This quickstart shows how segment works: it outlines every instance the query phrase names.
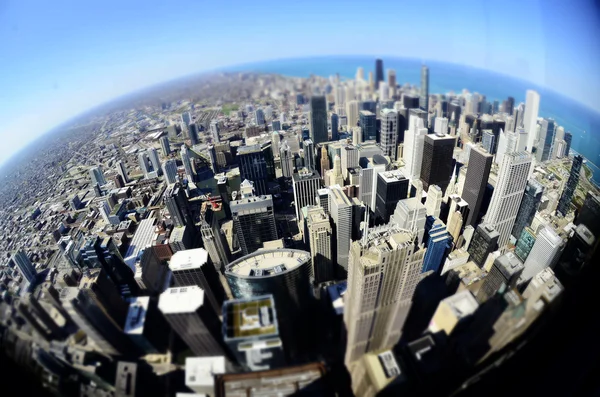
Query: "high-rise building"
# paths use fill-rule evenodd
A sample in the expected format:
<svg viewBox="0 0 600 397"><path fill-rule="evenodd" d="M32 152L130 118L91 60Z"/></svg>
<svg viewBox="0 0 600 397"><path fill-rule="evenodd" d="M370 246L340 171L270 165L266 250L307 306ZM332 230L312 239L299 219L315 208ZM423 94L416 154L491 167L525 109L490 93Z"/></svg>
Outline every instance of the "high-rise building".
<svg viewBox="0 0 600 397"><path fill-rule="evenodd" d="M491 297L504 285L508 288L512 288L516 286L518 280L524 268L524 266L520 259L512 252L507 252L506 254L502 255L495 259L490 271L484 279L483 283L477 293L476 298L479 303L483 303Z"/></svg>
<svg viewBox="0 0 600 397"><path fill-rule="evenodd" d="M168 159L163 165L163 172L165 176L165 180L166 180L168 184L174 184L178 182L178 178L177 165L175 160L173 159Z"/></svg>
<svg viewBox="0 0 600 397"><path fill-rule="evenodd" d="M213 141L213 143L219 143L220 141L219 132L219 124L218 120L212 120L210 124L210 131Z"/></svg>
<svg viewBox="0 0 600 397"><path fill-rule="evenodd" d="M562 238L550 227L548 225L538 232L534 245L524 263L524 269L521 278L524 281L529 280L545 268L549 267L553 268L560 256L565 244Z"/></svg>
<svg viewBox="0 0 600 397"><path fill-rule="evenodd" d="M124 183L127 184L129 181L126 168L124 163L121 160L117 162L117 172L121 177L122 178Z"/></svg>
<svg viewBox="0 0 600 397"><path fill-rule="evenodd" d="M37 273L34 266L28 257L23 250L19 250L14 253L10 259L14 264L23 278L25 280L29 283L34 283L37 277Z"/></svg>
<svg viewBox="0 0 600 397"><path fill-rule="evenodd" d="M425 230L426 216L426 208L417 197L415 197L404 199L398 202L394 213L389 222L397 225L401 228L415 232L418 238L418 242L422 244Z"/></svg>
<svg viewBox="0 0 600 397"><path fill-rule="evenodd" d="M186 127L187 128L192 121L192 120L191 116L189 112L185 112L181 114L181 119L182 125Z"/></svg>
<svg viewBox="0 0 600 397"><path fill-rule="evenodd" d="M422 65L421 70L421 79L420 96L420 100L419 107L426 112L430 111L429 110L429 71L428 66ZM427 127L427 120L425 124Z"/></svg>
<svg viewBox="0 0 600 397"><path fill-rule="evenodd" d="M449 135L428 134L424 138L423 158L420 175L420 179L423 184L423 189L427 190L430 185L434 184L440 187L444 194L449 184L453 166L452 159L456 138Z"/></svg>
<svg viewBox="0 0 600 397"><path fill-rule="evenodd" d="M427 134L427 129L422 119L414 115L411 115L409 121L409 128L406 132L404 138L404 152L405 174L411 181L420 178L423 159L424 143L425 137Z"/></svg>
<svg viewBox="0 0 600 397"><path fill-rule="evenodd" d="M359 101L355 100L351 100L346 103L346 108L347 122L349 127L355 127L358 125L359 119L359 115L360 105Z"/></svg>
<svg viewBox="0 0 600 397"><path fill-rule="evenodd" d="M359 113L359 121L361 129L362 135L362 142L370 140L376 140L377 136L376 115L370 111L366 110L361 110Z"/></svg>
<svg viewBox="0 0 600 397"><path fill-rule="evenodd" d="M384 81L383 61L380 59L376 59L375 64L375 88L378 89L379 87L379 83Z"/></svg>
<svg viewBox="0 0 600 397"><path fill-rule="evenodd" d="M324 178L326 171L330 170L330 163L326 147L322 147L321 150L321 157L320 159L321 173Z"/></svg>
<svg viewBox="0 0 600 397"><path fill-rule="evenodd" d="M520 236L516 244L514 252L518 256L521 261L525 262L534 245L536 240L536 236L533 230L529 227L525 227L522 231Z"/></svg>
<svg viewBox="0 0 600 397"><path fill-rule="evenodd" d="M287 142L288 141L283 141L279 147L280 159L282 174L285 178L291 178L294 172L294 156Z"/></svg>
<svg viewBox="0 0 600 397"><path fill-rule="evenodd" d="M597 238L600 236L600 196L593 191L588 192L576 220L576 225L584 224Z"/></svg>
<svg viewBox="0 0 600 397"><path fill-rule="evenodd" d="M240 176L242 180L249 180L253 182L257 195L263 195L268 194L268 182L274 179L274 175L271 174L270 170L272 159L271 147L265 150L258 144L257 145L243 146L238 149L237 156L239 164Z"/></svg>
<svg viewBox="0 0 600 397"><path fill-rule="evenodd" d="M348 257L350 249L353 215L352 203L339 186L331 186L329 193L329 211L332 218L334 229L334 255L337 265L336 274L343 275L347 272L348 266Z"/></svg>
<svg viewBox="0 0 600 397"><path fill-rule="evenodd" d="M388 84L391 91L392 98L394 98L396 95L397 83L396 78L396 74L395 70L391 69L387 69L388 80Z"/></svg>
<svg viewBox="0 0 600 397"><path fill-rule="evenodd" d="M131 300L124 329L125 334L137 345L140 350L146 354L158 354L165 353L168 347L169 341L169 326L158 309L158 302L148 296L139 296Z"/></svg>
<svg viewBox="0 0 600 397"><path fill-rule="evenodd" d="M225 267L229 262L231 254L225 234L221 229L219 225L219 221L216 214L212 210L207 210L202 217L200 230L204 247L207 250L213 264L220 272L223 272Z"/></svg>
<svg viewBox="0 0 600 397"><path fill-rule="evenodd" d="M349 169L353 169L359 166L359 151L357 147L352 145L347 145L341 149L341 170L343 177L345 181L349 179Z"/></svg>
<svg viewBox="0 0 600 397"><path fill-rule="evenodd" d="M164 157L168 156L171 152L168 136L164 136L160 138L160 141L161 147Z"/></svg>
<svg viewBox="0 0 600 397"><path fill-rule="evenodd" d="M330 220L325 208L314 206L307 207L306 222L306 226L309 236L308 240L310 247L315 283L319 283L335 279L334 262L332 252L332 236L333 232L331 226Z"/></svg>
<svg viewBox="0 0 600 397"><path fill-rule="evenodd" d="M498 248L499 233L492 227L490 225L480 224L477 228L469 245L468 252L472 261L476 263L480 267L482 267L487 259L488 255Z"/></svg>
<svg viewBox="0 0 600 397"><path fill-rule="evenodd" d="M551 158L555 138L556 128L557 127L553 119L548 119L544 118L541 123L540 134L537 150L535 154L538 162L542 162L550 160Z"/></svg>
<svg viewBox="0 0 600 397"><path fill-rule="evenodd" d="M565 154L566 157L569 157L572 139L572 134L569 132L565 132L564 139L566 143Z"/></svg>
<svg viewBox="0 0 600 397"><path fill-rule="evenodd" d="M181 146L181 148L180 153L182 162L185 170L186 175L188 180L193 182L195 174L194 173L187 146L185 144Z"/></svg>
<svg viewBox="0 0 600 397"><path fill-rule="evenodd" d="M188 127L188 137L190 140L190 144L193 146L198 144L199 142L198 131L198 127L196 123L190 123Z"/></svg>
<svg viewBox="0 0 600 397"><path fill-rule="evenodd" d="M540 98L539 94L535 91L531 90L527 90L526 95L526 101L524 114L523 119L523 125L527 134L527 146L526 150L532 153L533 147L534 146L537 133L537 122L538 114L539 110Z"/></svg>
<svg viewBox="0 0 600 397"><path fill-rule="evenodd" d="M296 219L300 220L300 212L305 206L314 204L317 192L321 187L321 177L318 172L313 169L303 168L298 171L299 172L293 174L292 181L296 214Z"/></svg>
<svg viewBox="0 0 600 397"><path fill-rule="evenodd" d="M509 240L510 234L513 227L527 182L532 159L530 154L526 152L518 152L514 153L505 154L498 175L497 181L485 219L485 223L493 227L500 235L498 242L499 247L503 247Z"/></svg>
<svg viewBox="0 0 600 397"><path fill-rule="evenodd" d="M582 156L576 155L573 159L569 177L563 191L561 196L559 202L557 209L557 213L561 214L562 216L566 216L570 209L572 199L579 181L580 172L583 161Z"/></svg>
<svg viewBox="0 0 600 397"><path fill-rule="evenodd" d="M147 153L146 152L142 152L138 154L138 162L145 179L156 177L156 176L157 175L152 172L153 171L151 163L149 162L149 158Z"/></svg>
<svg viewBox="0 0 600 397"><path fill-rule="evenodd" d="M202 248L190 249L176 252L171 258L169 263L169 267L172 273L173 287L199 286L204 292L204 296L209 302L215 313L220 314L226 297L224 289L219 279L218 271L210 259L206 250Z"/></svg>
<svg viewBox="0 0 600 397"><path fill-rule="evenodd" d="M427 216L434 216L435 218L439 218L441 210L441 204L443 199L443 195L442 191L440 187L436 185L430 185L427 192L427 196L425 204Z"/></svg>
<svg viewBox="0 0 600 397"><path fill-rule="evenodd" d="M490 129L483 129L481 135L482 135L482 139L481 143L483 148L489 153L493 153L494 148L497 146L497 139L493 133L494 132Z"/></svg>
<svg viewBox="0 0 600 397"><path fill-rule="evenodd" d="M230 206L232 214L234 229L241 248L244 255L248 255L263 247L263 243L268 241L277 240L278 238L275 220L273 203L271 195L256 196L252 195L232 202Z"/></svg>
<svg viewBox="0 0 600 397"><path fill-rule="evenodd" d="M327 105L325 96L312 96L310 102L310 137L315 145L328 141L327 116Z"/></svg>
<svg viewBox="0 0 600 397"><path fill-rule="evenodd" d="M544 186L535 179L530 179L527 183L520 205L511 234L515 239L520 237L524 228L530 225L540 205L544 189Z"/></svg>
<svg viewBox="0 0 600 397"><path fill-rule="evenodd" d="M424 256L422 274L431 271L438 274L441 269L441 267L452 248L452 238L448 232L445 225L440 220L436 220L429 231L428 235L427 249Z"/></svg>
<svg viewBox="0 0 600 397"><path fill-rule="evenodd" d="M164 201L170 215L176 227L177 226L185 226L186 223L190 221L191 215L187 196L183 187L178 183L167 188L164 195Z"/></svg>
<svg viewBox="0 0 600 397"><path fill-rule="evenodd" d="M331 128L332 134L331 141L335 141L339 140L339 117L336 113L332 113L331 118Z"/></svg>
<svg viewBox="0 0 600 397"><path fill-rule="evenodd" d="M238 363L247 371L254 371L274 369L285 365L285 359L282 342L279 336L279 325L277 319L277 312L272 295L266 295L249 298L226 301L223 306L223 337L226 344Z"/></svg>
<svg viewBox="0 0 600 397"><path fill-rule="evenodd" d="M303 143L304 166L310 170L316 170L315 161L315 149L314 144L310 139L306 139Z"/></svg>
<svg viewBox="0 0 600 397"><path fill-rule="evenodd" d="M488 181L489 175L491 169L493 156L488 152L477 146L470 149L469 160L465 181L461 197L468 203L470 211L466 220L466 225L476 226L483 199Z"/></svg>
<svg viewBox="0 0 600 397"><path fill-rule="evenodd" d="M102 186L106 184L106 182L101 166L97 166L90 169L89 172L92 186L96 184Z"/></svg>
<svg viewBox="0 0 600 397"><path fill-rule="evenodd" d="M224 355L221 331L221 323L218 316L205 298L205 292L199 286L192 286L169 288L160 295L158 307L171 327L196 356L215 356Z"/></svg>
<svg viewBox="0 0 600 397"><path fill-rule="evenodd" d="M255 112L255 124L259 126L261 126L265 124L265 116L264 112L262 108L258 108Z"/></svg>
<svg viewBox="0 0 600 397"><path fill-rule="evenodd" d="M388 223L391 216L394 212L399 201L407 198L409 186L409 181L400 170L396 170L378 173L377 178L375 207L374 210L376 224L383 224Z"/></svg>
<svg viewBox="0 0 600 397"><path fill-rule="evenodd" d="M348 288L344 301L344 321L347 331L347 343L345 363L351 369L353 363L366 353L392 347L398 340L411 303L416 286L420 280L420 276L423 260L424 250L415 251L415 234L400 228L396 225L390 224L369 230L362 239L352 243L348 276Z"/></svg>
<svg viewBox="0 0 600 397"><path fill-rule="evenodd" d="M399 117L397 111L390 109L383 109L381 112L381 124L380 143L384 155L388 156L392 159L396 159L396 155L398 143L399 131Z"/></svg>

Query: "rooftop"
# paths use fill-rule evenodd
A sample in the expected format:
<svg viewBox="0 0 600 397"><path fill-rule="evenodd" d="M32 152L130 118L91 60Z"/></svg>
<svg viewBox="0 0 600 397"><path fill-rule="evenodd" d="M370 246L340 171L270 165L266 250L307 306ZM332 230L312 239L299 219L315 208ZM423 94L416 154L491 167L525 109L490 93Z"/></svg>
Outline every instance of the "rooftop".
<svg viewBox="0 0 600 397"><path fill-rule="evenodd" d="M191 269L198 269L208 261L208 254L206 250L202 248L195 249L191 249L179 251L177 252L171 257L169 267L173 271L177 271Z"/></svg>
<svg viewBox="0 0 600 397"><path fill-rule="evenodd" d="M310 253L304 251L289 249L277 249L275 250L260 250L239 259L233 262L227 267L226 272L237 276L246 277L265 277L281 275L294 269L310 261Z"/></svg>
<svg viewBox="0 0 600 397"><path fill-rule="evenodd" d="M380 177L387 183L404 180L406 180L406 178L404 174L401 170L394 170L392 171L388 171L380 173L379 174Z"/></svg>
<svg viewBox="0 0 600 397"><path fill-rule="evenodd" d="M124 332L128 334L142 334L144 330L144 326L150 298L148 297L136 297L130 304L124 329Z"/></svg>
<svg viewBox="0 0 600 397"><path fill-rule="evenodd" d="M228 339L237 338L248 338L269 335L277 335L277 321L275 313L274 301L271 295L266 295L247 299L242 299L226 301L223 306L224 318L223 320L224 324L225 337Z"/></svg>
<svg viewBox="0 0 600 397"><path fill-rule="evenodd" d="M135 272L135 264L141 251L151 245L153 240L155 227L156 218L149 218L141 221L132 239L124 258L126 264Z"/></svg>
<svg viewBox="0 0 600 397"><path fill-rule="evenodd" d="M186 358L185 367L185 379L186 386L210 386L214 385L214 375L219 374L223 374L226 372L225 367L225 357L221 356L213 356L211 357L190 357Z"/></svg>
<svg viewBox="0 0 600 397"><path fill-rule="evenodd" d="M160 295L158 307L163 314L178 314L195 312L198 308L202 306L204 302L204 292L199 286L188 286L184 287L170 288Z"/></svg>

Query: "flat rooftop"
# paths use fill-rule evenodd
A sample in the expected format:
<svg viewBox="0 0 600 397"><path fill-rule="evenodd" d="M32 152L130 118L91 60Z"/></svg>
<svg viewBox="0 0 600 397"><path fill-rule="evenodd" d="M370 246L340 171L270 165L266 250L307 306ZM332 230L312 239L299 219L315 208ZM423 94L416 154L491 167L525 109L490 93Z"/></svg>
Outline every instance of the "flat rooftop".
<svg viewBox="0 0 600 397"><path fill-rule="evenodd" d="M144 326L150 298L148 297L136 297L130 304L128 312L124 329L124 333L131 334L142 334L144 330Z"/></svg>
<svg viewBox="0 0 600 397"><path fill-rule="evenodd" d="M163 314L181 314L194 312L204 304L204 292L199 286L187 286L183 287L170 288L166 290L160 295L158 307Z"/></svg>
<svg viewBox="0 0 600 397"><path fill-rule="evenodd" d="M225 337L228 339L241 338L248 338L278 334L278 329L273 298L270 294L260 297L226 301L223 306L224 318L224 325Z"/></svg>
<svg viewBox="0 0 600 397"><path fill-rule="evenodd" d="M214 375L226 373L225 366L225 356L213 356L211 357L190 357L186 358L185 367L185 380L186 386L210 386L214 385Z"/></svg>
<svg viewBox="0 0 600 397"><path fill-rule="evenodd" d="M191 249L176 252L170 259L169 268L173 271L177 271L193 269L198 269L208 261L208 254L206 250L202 248L195 249Z"/></svg>
<svg viewBox="0 0 600 397"><path fill-rule="evenodd" d="M278 249L274 250L260 250L231 263L227 268L226 272L235 275L245 277L265 277L278 275L292 270L310 261L310 253L304 251L289 249Z"/></svg>

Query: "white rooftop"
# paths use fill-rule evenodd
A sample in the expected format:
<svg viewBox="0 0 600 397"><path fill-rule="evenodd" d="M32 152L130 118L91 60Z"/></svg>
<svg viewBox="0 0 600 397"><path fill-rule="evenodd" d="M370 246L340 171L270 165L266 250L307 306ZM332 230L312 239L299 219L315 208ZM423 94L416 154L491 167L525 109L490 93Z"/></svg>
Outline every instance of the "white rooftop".
<svg viewBox="0 0 600 397"><path fill-rule="evenodd" d="M130 304L124 329L124 332L128 334L142 334L144 330L144 326L150 298L148 297L136 297Z"/></svg>
<svg viewBox="0 0 600 397"><path fill-rule="evenodd" d="M177 252L171 257L169 267L173 271L178 271L182 270L195 269L199 268L207 262L208 258L208 254L206 250L202 248L198 248L196 249L192 249L180 251Z"/></svg>
<svg viewBox="0 0 600 397"><path fill-rule="evenodd" d="M275 269L272 273L270 272L264 276L280 274L296 268L310 260L310 254L304 251L287 249L276 249L274 250L259 250L252 254L246 256L237 261L231 263L227 270L227 272L242 276L250 276L250 271L259 269L266 270ZM279 271L275 268L281 266Z"/></svg>
<svg viewBox="0 0 600 397"><path fill-rule="evenodd" d="M225 356L212 356L210 357L190 357L186 358L185 367L185 379L186 386L214 386L214 375L219 374L225 374Z"/></svg>
<svg viewBox="0 0 600 397"><path fill-rule="evenodd" d="M202 306L204 301L204 292L199 286L188 286L184 287L169 288L160 295L158 307L163 314L179 314L195 312L198 308Z"/></svg>

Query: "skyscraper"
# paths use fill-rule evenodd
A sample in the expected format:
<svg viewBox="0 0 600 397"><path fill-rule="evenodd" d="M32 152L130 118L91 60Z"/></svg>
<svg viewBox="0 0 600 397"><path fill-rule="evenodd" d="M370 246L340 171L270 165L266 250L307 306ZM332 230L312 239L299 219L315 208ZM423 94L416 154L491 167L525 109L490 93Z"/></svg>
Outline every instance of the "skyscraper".
<svg viewBox="0 0 600 397"><path fill-rule="evenodd" d="M359 121L359 115L360 105L359 101L355 100L351 100L346 103L346 109L347 121L348 127L356 127Z"/></svg>
<svg viewBox="0 0 600 397"><path fill-rule="evenodd" d="M539 110L540 98L539 94L535 91L531 90L527 90L526 95L526 99L525 110L523 120L523 124L528 137L527 140L527 151L532 152L532 149L535 143L537 128L537 119Z"/></svg>
<svg viewBox="0 0 600 397"><path fill-rule="evenodd" d="M497 292L503 284L508 288L511 288L515 286L524 268L523 264L519 258L511 252L507 252L507 253L496 258L490 271L484 280L482 285L477 294L476 298L479 303L483 303Z"/></svg>
<svg viewBox="0 0 600 397"><path fill-rule="evenodd" d="M172 218L175 226L183 226L190 221L191 213L190 214L188 199L184 189L180 184L176 184L167 188L164 195L164 201L168 211Z"/></svg>
<svg viewBox="0 0 600 397"><path fill-rule="evenodd" d="M564 139L566 143L565 154L566 157L568 157L570 152L571 145L572 139L572 134L569 132L565 132Z"/></svg>
<svg viewBox="0 0 600 397"><path fill-rule="evenodd" d="M152 170L157 173L156 174L157 176L162 174L161 165L157 150L153 147L148 150L148 152L150 161L152 165Z"/></svg>
<svg viewBox="0 0 600 397"><path fill-rule="evenodd" d="M454 136L446 135L428 134L424 138L423 158L420 175L420 179L423 184L423 189L427 190L430 185L434 184L440 187L444 194L449 183L453 165L452 158L456 140Z"/></svg>
<svg viewBox="0 0 600 397"><path fill-rule="evenodd" d="M309 206L307 209L307 216L306 220L310 246L315 283L319 283L335 279L334 264L332 253L332 230L329 217L325 209L321 207Z"/></svg>
<svg viewBox="0 0 600 397"><path fill-rule="evenodd" d="M232 214L234 229L239 241L240 247L245 255L251 254L258 249L263 247L263 243L268 241L277 240L278 238L275 220L273 203L271 195L263 195L261 196L252 196L231 202L230 206Z"/></svg>
<svg viewBox="0 0 600 397"><path fill-rule="evenodd" d="M170 288L161 294L158 307L169 324L195 355L200 356L220 356L225 354L222 343L221 324L218 316L205 298L205 293L199 286L193 286Z"/></svg>
<svg viewBox="0 0 600 397"><path fill-rule="evenodd" d="M404 158L406 174L405 174L411 181L420 177L423 158L424 140L427 133L427 129L422 119L411 114L409 121L409 129L406 131L404 139Z"/></svg>
<svg viewBox="0 0 600 397"><path fill-rule="evenodd" d="M101 166L97 166L90 169L89 172L92 186L96 184L102 186L106 184L106 182Z"/></svg>
<svg viewBox="0 0 600 397"><path fill-rule="evenodd" d="M204 291L204 295L217 315L221 314L222 306L226 298L226 295L218 275L217 270L210 259L206 250L201 247L196 249L190 249L176 252L171 258L169 263L169 267L172 272L173 287L198 286Z"/></svg>
<svg viewBox="0 0 600 397"><path fill-rule="evenodd" d="M374 210L376 224L383 224L388 223L391 216L394 212L398 201L405 199L408 195L409 181L400 170L395 170L378 173L377 178L375 207Z"/></svg>
<svg viewBox="0 0 600 397"><path fill-rule="evenodd" d="M14 253L10 259L15 265L21 275L28 283L32 283L36 281L37 273L32 263L24 251L19 249Z"/></svg>
<svg viewBox="0 0 600 397"><path fill-rule="evenodd" d="M578 183L579 181L580 172L583 161L583 159L580 155L576 155L573 159L569 177L563 191L561 196L559 202L557 209L557 213L561 214L562 216L566 216L569 211L572 199Z"/></svg>
<svg viewBox="0 0 600 397"><path fill-rule="evenodd" d="M336 113L332 113L331 118L331 126L332 136L331 141L335 141L339 140L339 117Z"/></svg>
<svg viewBox="0 0 600 397"><path fill-rule="evenodd" d="M303 143L304 166L310 170L316 170L315 163L315 149L314 144L310 139L306 139Z"/></svg>
<svg viewBox="0 0 600 397"><path fill-rule="evenodd" d="M554 143L555 134L556 130L556 126L553 119L548 119L544 118L541 123L540 134L537 150L535 154L538 162L542 162L550 160Z"/></svg>
<svg viewBox="0 0 600 397"><path fill-rule="evenodd" d="M348 276L348 288L345 299L344 320L347 331L347 344L345 362L348 368L365 353L392 347L398 340L411 303L416 286L420 280L420 274L423 262L424 250L415 251L415 234L391 224L369 230L362 239L352 243Z"/></svg>
<svg viewBox="0 0 600 397"><path fill-rule="evenodd" d="M483 266L489 254L498 248L498 240L500 236L498 232L492 227L481 223L477 228L469 245L468 252L472 261L476 263L479 267Z"/></svg>
<svg viewBox="0 0 600 397"><path fill-rule="evenodd" d="M148 179L154 176L155 175L151 175L152 170L152 166L150 165L148 156L146 152L142 152L138 154L138 161L140 168L144 175L144 179Z"/></svg>
<svg viewBox="0 0 600 397"><path fill-rule="evenodd" d="M127 171L124 163L121 160L117 162L117 172L121 177L124 183L127 184L129 181L129 179L127 175Z"/></svg>
<svg viewBox="0 0 600 397"><path fill-rule="evenodd" d="M181 114L181 119L182 125L186 127L187 128L192 121L192 120L191 116L189 112L185 112Z"/></svg>
<svg viewBox="0 0 600 397"><path fill-rule="evenodd" d="M422 65L421 70L421 79L420 96L419 107L426 112L430 111L429 110L429 70L427 66ZM427 127L427 120L425 124Z"/></svg>
<svg viewBox="0 0 600 397"><path fill-rule="evenodd" d="M536 236L533 230L529 227L525 227L521 233L520 237L517 241L516 246L514 251L521 261L525 262L534 245L536 240Z"/></svg>
<svg viewBox="0 0 600 397"><path fill-rule="evenodd" d="M498 242L499 247L503 247L509 240L510 234L513 227L527 182L529 170L531 163L531 155L525 152L508 153L503 156L503 161L499 169L497 182L485 219L485 223L496 229L500 236Z"/></svg>
<svg viewBox="0 0 600 397"><path fill-rule="evenodd" d="M178 180L178 175L176 161L173 159L168 159L163 165L163 171L165 176L165 180L166 180L168 184L173 184L177 182Z"/></svg>
<svg viewBox="0 0 600 397"><path fill-rule="evenodd" d="M219 131L219 124L218 120L212 120L210 124L210 131L213 141L215 144L220 142Z"/></svg>
<svg viewBox="0 0 600 397"><path fill-rule="evenodd" d="M399 119L397 111L390 109L383 109L381 112L381 124L380 143L385 156L389 156L392 160L396 159L396 153L398 145L399 130L398 129L399 125L398 120Z"/></svg>
<svg viewBox="0 0 600 397"><path fill-rule="evenodd" d="M258 108L255 112L255 121L256 125L261 126L265 124L265 116L264 112L262 108Z"/></svg>
<svg viewBox="0 0 600 397"><path fill-rule="evenodd" d="M336 274L341 275L343 279L348 267L348 257L350 248L352 227L353 213L352 204L346 195L339 186L331 186L329 194L329 210L333 221L334 229L334 236L335 244L334 255L337 265Z"/></svg>
<svg viewBox="0 0 600 397"><path fill-rule="evenodd" d="M437 273L441 270L441 266L452 248L452 238L448 232L446 226L440 220L434 221L434 223L429 232L427 245L427 249L424 256L422 272L423 273L430 271Z"/></svg>
<svg viewBox="0 0 600 397"><path fill-rule="evenodd" d="M287 142L288 141L284 141L279 145L280 160L282 172L283 177L287 178L291 178L294 172L294 156Z"/></svg>
<svg viewBox="0 0 600 397"><path fill-rule="evenodd" d="M328 141L327 116L327 105L325 96L312 96L310 102L310 137L315 145Z"/></svg>
<svg viewBox="0 0 600 397"><path fill-rule="evenodd" d="M190 140L190 144L193 146L198 144L199 143L198 132L198 127L195 123L191 123L188 127L188 136Z"/></svg>
<svg viewBox="0 0 600 397"><path fill-rule="evenodd" d="M466 220L466 225L476 226L483 199L488 181L489 175L491 169L493 156L488 152L477 146L470 150L469 159L465 181L461 197L468 203L470 211Z"/></svg>
<svg viewBox="0 0 600 397"><path fill-rule="evenodd" d="M272 179L268 167L267 152L262 150L261 145L257 144L253 145L239 147L237 155L239 163L240 176L242 180L249 180L253 182L257 195L264 195L268 194L268 182ZM269 146L269 151L271 150Z"/></svg>
<svg viewBox="0 0 600 397"><path fill-rule="evenodd" d="M411 198L403 199L398 202L393 215L390 220L390 224L393 223L402 229L409 230L415 232L418 238L418 244L423 242L424 231L427 216L425 207L418 198L413 197Z"/></svg>
<svg viewBox="0 0 600 397"><path fill-rule="evenodd" d="M184 144L181 148L180 152L181 158L185 171L187 177L189 181L193 182L194 181L194 177L195 175L192 166L187 146Z"/></svg>
<svg viewBox="0 0 600 397"><path fill-rule="evenodd" d="M379 87L379 83L384 81L383 61L380 59L376 59L375 64L375 88L378 89Z"/></svg>
<svg viewBox="0 0 600 397"><path fill-rule="evenodd" d="M362 133L362 142L370 140L376 140L377 138L376 115L370 111L366 110L361 110L359 113L359 120Z"/></svg>
<svg viewBox="0 0 600 397"><path fill-rule="evenodd" d="M535 242L524 264L524 269L520 279L526 281L532 278L546 267L553 268L558 260L565 245L562 238L549 226L545 226L537 235Z"/></svg>
<svg viewBox="0 0 600 397"><path fill-rule="evenodd" d="M348 174L350 169L356 168L359 164L359 151L357 147L351 145L347 145L341 149L341 171L345 181L349 179Z"/></svg>
<svg viewBox="0 0 600 397"><path fill-rule="evenodd" d="M578 225L583 224L593 233L597 239L600 235L600 196L590 190L587 194L578 216L575 223Z"/></svg>
<svg viewBox="0 0 600 397"><path fill-rule="evenodd" d="M301 211L305 206L314 204L318 189L321 187L321 177L318 172L307 168L301 168L298 172L293 174L292 181L296 214L298 221L300 218Z"/></svg>
<svg viewBox="0 0 600 397"><path fill-rule="evenodd" d="M515 221L511 234L515 239L520 237L524 228L530 225L539 207L544 190L544 186L535 179L532 179L527 182Z"/></svg>
<svg viewBox="0 0 600 397"><path fill-rule="evenodd" d="M436 185L430 185L427 192L427 196L425 204L427 216L434 216L435 218L439 218L441 209L441 205L443 198L443 194L440 187Z"/></svg>
<svg viewBox="0 0 600 397"><path fill-rule="evenodd" d="M164 136L160 138L160 142L163 154L165 157L169 155L171 151L170 147L169 140L168 136Z"/></svg>

